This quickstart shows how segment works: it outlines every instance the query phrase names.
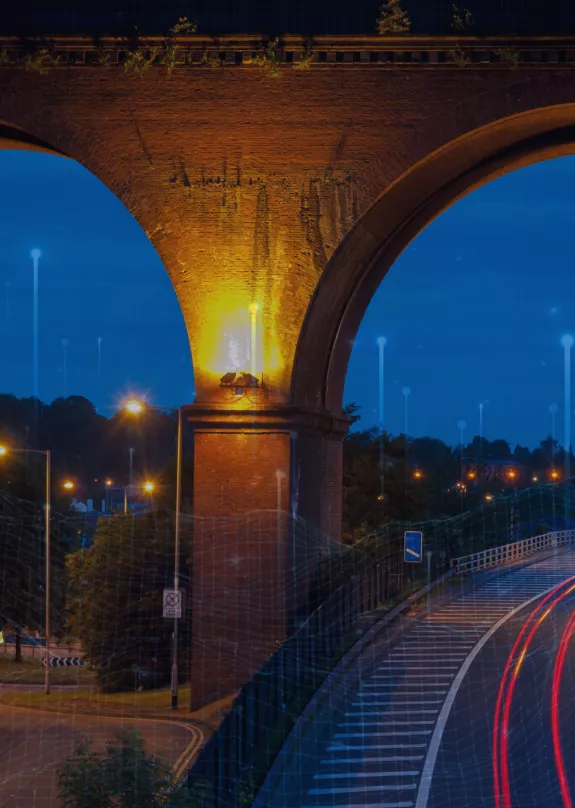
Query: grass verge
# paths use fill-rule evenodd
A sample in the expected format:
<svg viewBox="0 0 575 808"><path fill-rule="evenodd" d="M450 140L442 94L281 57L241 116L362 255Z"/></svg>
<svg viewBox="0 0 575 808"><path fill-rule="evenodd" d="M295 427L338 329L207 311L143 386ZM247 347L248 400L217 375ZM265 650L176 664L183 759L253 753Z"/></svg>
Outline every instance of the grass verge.
<svg viewBox="0 0 575 808"><path fill-rule="evenodd" d="M2 703L14 706L66 713L83 713L93 715L105 715L150 718L164 717L164 713L174 719L174 714L171 709L171 692L167 689L138 692L102 693L94 690L54 691L48 696L41 692L10 692L2 695ZM178 716L192 715L185 712L190 699L190 687L181 687L179 691L179 701L183 709L178 711Z"/></svg>

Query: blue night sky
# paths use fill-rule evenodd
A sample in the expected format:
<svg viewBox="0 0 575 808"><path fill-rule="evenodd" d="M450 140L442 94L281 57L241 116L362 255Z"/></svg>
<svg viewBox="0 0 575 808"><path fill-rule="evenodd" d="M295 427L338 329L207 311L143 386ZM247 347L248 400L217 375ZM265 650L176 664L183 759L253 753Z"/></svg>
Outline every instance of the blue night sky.
<svg viewBox="0 0 575 808"><path fill-rule="evenodd" d="M575 156L532 166L487 185L452 207L420 234L391 269L371 304L359 331L349 368L345 399L362 405L362 428L378 422L378 335L387 337L385 361L385 421L392 433L404 430L403 387L409 385L409 434L433 435L455 444L459 438L457 423L462 418L469 424L466 439L478 432L479 402L485 403L485 435L534 446L551 430L550 403L563 403L561 335L575 328L575 274L570 270L575 236ZM1 194L0 199L0 331L2 359L0 390L21 396L32 395L32 248L40 247L40 397L47 401L66 392L91 398L103 414L111 414L120 390L146 391L153 401L173 407L193 400L193 373L187 337L175 294L161 262L138 224L107 188L74 161L35 153L4 151L0 153ZM63 338L68 340L66 391L63 370ZM102 377L98 380L98 338L102 339ZM557 415L557 437L562 438L563 413Z"/></svg>

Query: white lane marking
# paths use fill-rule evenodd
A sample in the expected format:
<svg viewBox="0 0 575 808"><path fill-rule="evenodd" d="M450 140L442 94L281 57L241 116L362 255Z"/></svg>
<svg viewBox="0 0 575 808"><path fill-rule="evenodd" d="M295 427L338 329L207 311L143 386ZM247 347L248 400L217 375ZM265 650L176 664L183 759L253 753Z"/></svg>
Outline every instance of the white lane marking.
<svg viewBox="0 0 575 808"><path fill-rule="evenodd" d="M397 672L394 674L374 674L371 679L386 680L392 679L396 680L405 678L418 679L428 678L432 679L453 678L454 674L450 673L436 674L416 674L404 673L399 676Z"/></svg>
<svg viewBox="0 0 575 808"><path fill-rule="evenodd" d="M391 803L387 802L383 803L379 802L376 804L355 804L352 806L342 806L342 808L413 808L414 804L413 802L395 802ZM317 804L313 806L297 806L297 808L333 808L333 805L330 801L329 805L322 806ZM332 792L328 790L327 794L331 794Z"/></svg>
<svg viewBox="0 0 575 808"><path fill-rule="evenodd" d="M399 771L383 772L382 771L372 772L336 772L312 775L314 780L350 779L369 778L394 777L412 777L420 774L419 770L409 770L403 771ZM402 785L393 787L396 790L402 790Z"/></svg>
<svg viewBox="0 0 575 808"><path fill-rule="evenodd" d="M339 724L340 727L368 727L366 726L380 727L384 722L386 726L402 726L425 725L434 725L436 721L428 720L400 721L394 720L390 721L383 715L378 722L344 722Z"/></svg>
<svg viewBox="0 0 575 808"><path fill-rule="evenodd" d="M397 756L366 756L362 755L361 757L349 758L333 758L319 761L323 765L356 764L391 762L422 761L424 757L423 755Z"/></svg>
<svg viewBox="0 0 575 808"><path fill-rule="evenodd" d="M362 750L382 750L405 749L423 749L427 748L427 744L381 744L359 745L342 745L328 747L326 751L339 751Z"/></svg>
<svg viewBox="0 0 575 808"><path fill-rule="evenodd" d="M450 689L440 714L431 740L429 750L425 762L417 796L415 808L426 808L428 802L432 779L439 749L445 728L456 697L464 678L472 663L489 639L509 620L526 607L553 591L559 584L555 585L531 598L516 607L489 629L474 647L465 660Z"/></svg>
<svg viewBox="0 0 575 808"><path fill-rule="evenodd" d="M410 736L419 735L432 735L432 730L418 730L406 731L400 730L398 731L394 731L354 733L336 733L332 736L335 738L358 738L365 739L369 737L373 737L377 738L382 737ZM338 725L342 727L346 725Z"/></svg>
<svg viewBox="0 0 575 808"><path fill-rule="evenodd" d="M312 789L308 791L308 796L316 796L336 794L345 794L369 792L390 791L400 791L415 790L416 785L407 784L399 788L389 785L367 786L326 789ZM377 808L386 808L386 805L381 805ZM413 805L413 803L409 803L409 805Z"/></svg>
<svg viewBox="0 0 575 808"><path fill-rule="evenodd" d="M405 715L409 716L414 715L434 715L438 713L438 708L433 709L389 709L382 713L380 717L382 720L391 715ZM368 716L373 717L374 712L373 710L369 711L361 710L363 711L344 712L345 717L355 717ZM388 705L382 704L383 707Z"/></svg>
<svg viewBox="0 0 575 808"><path fill-rule="evenodd" d="M368 705L385 706L392 704L395 706L408 706L427 705L442 704L443 700L438 699L430 700L421 700L415 701L411 700L407 701L398 701L394 699L390 700L382 700L369 698L371 699L363 699L358 702L352 702L351 706L356 707L356 706L361 707Z"/></svg>

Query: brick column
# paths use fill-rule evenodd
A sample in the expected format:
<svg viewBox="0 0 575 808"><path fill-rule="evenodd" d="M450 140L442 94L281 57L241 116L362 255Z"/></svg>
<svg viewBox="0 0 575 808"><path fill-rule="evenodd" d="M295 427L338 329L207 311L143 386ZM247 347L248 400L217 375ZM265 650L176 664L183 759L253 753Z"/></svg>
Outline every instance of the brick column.
<svg viewBox="0 0 575 808"><path fill-rule="evenodd" d="M236 689L249 679L292 628L296 612L301 616L308 587L306 576L313 574L314 558L322 541L317 532L330 527L339 536L341 513L341 494L335 491L342 472L333 466L341 462L341 441L347 429L347 421L322 411L303 410L287 405L268 405L265 409L233 410L217 405L195 404L185 410L194 428L194 510L195 520L192 559L192 708L198 707Z"/></svg>

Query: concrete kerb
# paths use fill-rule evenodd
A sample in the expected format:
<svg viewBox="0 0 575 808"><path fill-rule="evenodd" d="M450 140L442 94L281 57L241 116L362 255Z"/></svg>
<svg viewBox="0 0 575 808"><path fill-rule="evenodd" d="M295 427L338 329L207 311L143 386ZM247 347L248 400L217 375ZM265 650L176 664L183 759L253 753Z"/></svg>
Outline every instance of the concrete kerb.
<svg viewBox="0 0 575 808"><path fill-rule="evenodd" d="M454 575L454 571L450 569L443 575L414 593L395 607L378 621L346 652L326 678L312 697L297 720L283 745L253 803L251 808L269 808L274 805L273 796L287 770L286 762L297 752L297 748L307 729L325 701L342 681L345 672L370 645L378 639L380 634L396 620L407 612L413 605ZM504 566L496 566L474 574L484 578L499 577L516 570L520 567L526 567L557 554L564 548L556 548L552 550L530 556L527 560L508 563ZM474 573L461 573L463 577L471 577Z"/></svg>

